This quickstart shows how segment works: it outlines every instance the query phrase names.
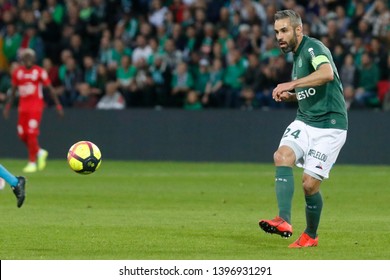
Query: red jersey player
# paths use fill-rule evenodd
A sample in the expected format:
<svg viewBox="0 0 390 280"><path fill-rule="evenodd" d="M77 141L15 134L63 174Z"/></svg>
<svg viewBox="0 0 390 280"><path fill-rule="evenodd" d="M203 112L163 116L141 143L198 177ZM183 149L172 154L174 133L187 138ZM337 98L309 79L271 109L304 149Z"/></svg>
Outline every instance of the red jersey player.
<svg viewBox="0 0 390 280"><path fill-rule="evenodd" d="M4 109L4 117L7 118L17 89L19 93L18 120L17 129L19 138L27 145L29 162L23 171L29 173L44 169L46 165L46 159L49 153L39 146L38 139L40 124L45 104L43 97L42 87L47 87L56 106L57 112L63 117L63 110L61 105L51 86L51 82L46 71L42 68L34 64L35 60L35 52L31 49L25 49L21 51L20 57L22 64L12 71L12 88L11 95Z"/></svg>

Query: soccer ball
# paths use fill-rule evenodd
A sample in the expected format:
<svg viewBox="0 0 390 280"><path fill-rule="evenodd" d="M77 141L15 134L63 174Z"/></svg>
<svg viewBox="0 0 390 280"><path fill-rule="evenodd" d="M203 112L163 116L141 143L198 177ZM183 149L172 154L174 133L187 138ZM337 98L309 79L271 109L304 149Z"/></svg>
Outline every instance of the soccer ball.
<svg viewBox="0 0 390 280"><path fill-rule="evenodd" d="M67 159L69 165L72 170L80 174L86 175L95 172L99 167L101 163L101 153L98 147L93 143L89 141L80 141L71 146L68 152Z"/></svg>

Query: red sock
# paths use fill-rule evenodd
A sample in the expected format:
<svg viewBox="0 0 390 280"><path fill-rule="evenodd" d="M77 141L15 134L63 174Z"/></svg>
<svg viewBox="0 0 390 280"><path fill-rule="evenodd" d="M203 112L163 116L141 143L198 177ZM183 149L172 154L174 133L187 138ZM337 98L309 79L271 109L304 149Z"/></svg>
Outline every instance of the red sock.
<svg viewBox="0 0 390 280"><path fill-rule="evenodd" d="M39 150L38 139L37 135L29 134L27 137L27 144L29 159L30 162L36 162L37 156L37 154Z"/></svg>

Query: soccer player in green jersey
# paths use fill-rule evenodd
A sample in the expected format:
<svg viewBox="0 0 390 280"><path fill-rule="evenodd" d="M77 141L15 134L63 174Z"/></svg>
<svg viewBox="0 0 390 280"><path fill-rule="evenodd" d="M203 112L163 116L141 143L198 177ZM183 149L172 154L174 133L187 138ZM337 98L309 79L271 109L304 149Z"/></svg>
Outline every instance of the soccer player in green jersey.
<svg viewBox="0 0 390 280"><path fill-rule="evenodd" d="M302 181L306 204L306 228L301 236L288 247L295 248L317 246L318 242L317 230L319 225L323 202L320 190L321 181L329 177L329 173L346 139L348 123L346 109L341 82L330 52L320 41L304 35L302 31L302 21L299 15L293 10L282 10L275 14L274 28L279 46L284 53L293 52L293 60L292 81L278 84L272 94L274 100L278 102L287 101L298 101L298 107L296 119L288 126L283 135L278 148L274 155L274 161L276 168L275 186L279 212L278 216L271 220L260 220L259 225L266 232L280 235L287 238L293 234L291 222L291 205L294 191L293 164L303 168L303 177Z"/></svg>

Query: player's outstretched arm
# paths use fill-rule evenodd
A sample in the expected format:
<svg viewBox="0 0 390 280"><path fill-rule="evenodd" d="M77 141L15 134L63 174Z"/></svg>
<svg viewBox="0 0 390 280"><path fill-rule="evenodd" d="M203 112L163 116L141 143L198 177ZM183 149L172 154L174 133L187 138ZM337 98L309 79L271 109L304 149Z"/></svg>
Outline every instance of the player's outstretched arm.
<svg viewBox="0 0 390 280"><path fill-rule="evenodd" d="M63 108L59 100L57 95L56 95L54 90L52 86L50 85L46 87L49 89L49 92L52 99L53 100L56 107L57 112L61 118L62 116L63 118L64 114Z"/></svg>
<svg viewBox="0 0 390 280"><path fill-rule="evenodd" d="M11 93L8 96L5 106L4 105L3 115L5 119L8 119L10 110L14 101L16 94L16 87L12 85L11 89Z"/></svg>

